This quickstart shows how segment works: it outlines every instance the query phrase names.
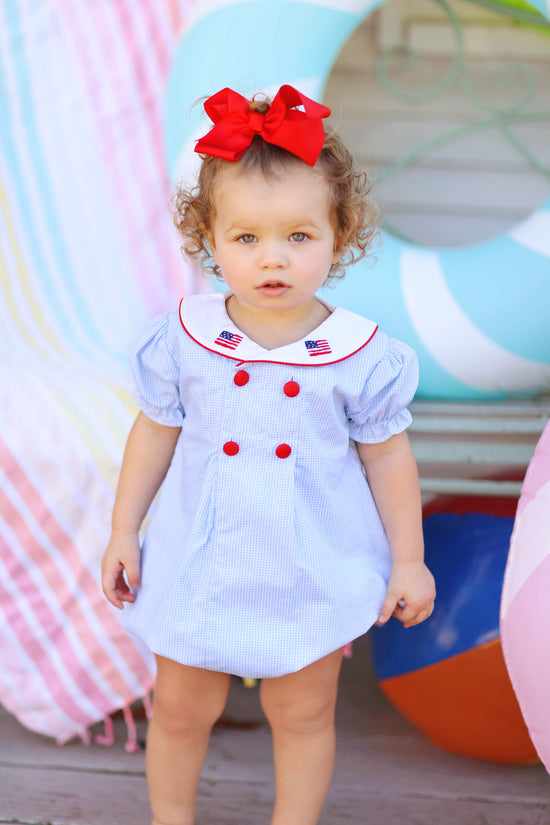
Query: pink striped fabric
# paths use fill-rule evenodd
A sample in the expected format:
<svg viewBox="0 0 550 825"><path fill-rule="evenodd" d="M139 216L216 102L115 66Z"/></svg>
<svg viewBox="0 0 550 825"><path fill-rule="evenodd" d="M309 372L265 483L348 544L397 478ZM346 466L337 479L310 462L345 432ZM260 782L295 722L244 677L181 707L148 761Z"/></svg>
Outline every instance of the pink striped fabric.
<svg viewBox="0 0 550 825"><path fill-rule="evenodd" d="M100 561L107 540L115 487L126 436L136 412L125 355L133 337L154 314L177 305L182 295L205 287L182 260L169 213L170 186L163 148L163 100L171 64L191 0L96 0L92 3L24 0L8 0L0 5L0 231L0 503L0 698L5 707L30 729L64 742L76 736L89 739L91 725L106 720L98 742L113 743L109 714L122 708L129 728L129 750L137 746L129 705L142 697L149 713L148 695L154 679L152 656L120 628L115 610L106 602L100 588Z"/></svg>

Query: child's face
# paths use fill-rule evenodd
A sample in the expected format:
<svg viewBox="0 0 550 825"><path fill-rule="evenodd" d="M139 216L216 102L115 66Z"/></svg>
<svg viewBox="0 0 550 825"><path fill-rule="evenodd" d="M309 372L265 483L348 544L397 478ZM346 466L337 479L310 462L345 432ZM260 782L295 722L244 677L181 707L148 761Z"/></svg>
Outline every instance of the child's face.
<svg viewBox="0 0 550 825"><path fill-rule="evenodd" d="M334 226L331 218L329 185L319 172L305 165L296 164L268 179L258 172L243 173L236 167L229 167L220 173L214 189L215 212L209 240L213 255L231 292L251 310L285 312L312 301L317 290L324 284L332 264L340 257Z"/></svg>

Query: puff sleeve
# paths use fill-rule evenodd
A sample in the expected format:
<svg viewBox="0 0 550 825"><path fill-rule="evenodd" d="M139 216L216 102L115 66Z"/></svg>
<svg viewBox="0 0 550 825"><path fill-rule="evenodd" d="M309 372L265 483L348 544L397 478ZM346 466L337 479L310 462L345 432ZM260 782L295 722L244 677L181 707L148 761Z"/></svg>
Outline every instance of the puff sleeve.
<svg viewBox="0 0 550 825"><path fill-rule="evenodd" d="M169 350L168 341L170 318L169 314L163 314L154 319L150 326L135 342L130 353L130 363L135 383L134 395L142 411L155 422L167 426L178 427L182 425L185 414L181 403L179 390L180 368Z"/></svg>
<svg viewBox="0 0 550 825"><path fill-rule="evenodd" d="M353 408L348 409L348 416L351 438L360 443L380 443L401 432L411 423L412 417L407 408L416 391L418 383L418 361L415 352L405 344L389 337L385 353L368 376L362 392L354 402Z"/></svg>

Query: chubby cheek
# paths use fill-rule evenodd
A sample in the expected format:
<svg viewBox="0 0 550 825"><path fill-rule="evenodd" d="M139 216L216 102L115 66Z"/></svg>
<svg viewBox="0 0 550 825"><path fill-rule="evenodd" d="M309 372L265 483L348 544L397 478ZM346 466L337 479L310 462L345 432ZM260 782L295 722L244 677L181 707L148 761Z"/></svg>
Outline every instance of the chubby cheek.
<svg viewBox="0 0 550 825"><path fill-rule="evenodd" d="M230 277L236 269L240 269L238 259L233 250L221 247L218 247L214 256L216 262L222 271L226 273Z"/></svg>

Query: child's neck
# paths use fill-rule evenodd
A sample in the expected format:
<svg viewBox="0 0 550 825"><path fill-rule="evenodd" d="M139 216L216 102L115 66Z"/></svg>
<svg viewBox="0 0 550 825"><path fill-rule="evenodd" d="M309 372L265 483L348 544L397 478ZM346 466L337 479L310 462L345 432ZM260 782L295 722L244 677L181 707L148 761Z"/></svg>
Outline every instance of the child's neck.
<svg viewBox="0 0 550 825"><path fill-rule="evenodd" d="M226 302L226 310L233 323L249 338L267 350L275 349L299 341L313 331L330 316L331 312L323 303L316 298L312 299L311 304L297 306L281 312L273 311L262 311L246 305L234 295L230 295Z"/></svg>

